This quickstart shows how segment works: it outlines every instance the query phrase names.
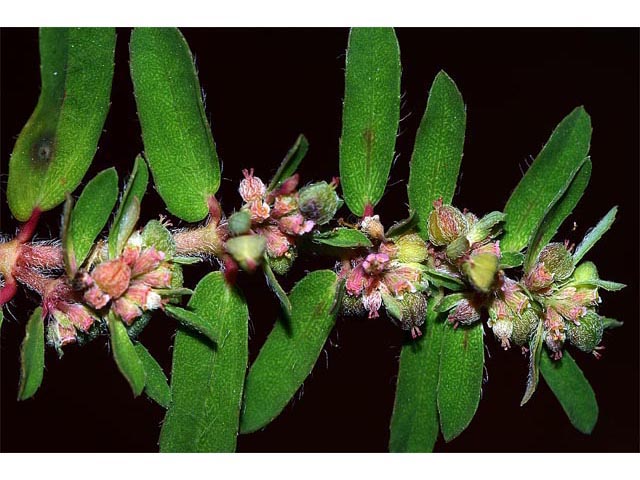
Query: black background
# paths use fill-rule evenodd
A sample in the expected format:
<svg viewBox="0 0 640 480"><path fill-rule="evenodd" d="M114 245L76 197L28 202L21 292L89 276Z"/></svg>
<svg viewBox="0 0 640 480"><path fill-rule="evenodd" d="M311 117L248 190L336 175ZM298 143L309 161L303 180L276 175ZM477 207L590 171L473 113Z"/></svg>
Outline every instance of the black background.
<svg viewBox="0 0 640 480"><path fill-rule="evenodd" d="M600 361L579 352L573 352L596 392L601 415L591 437L575 431L543 381L529 404L519 408L527 371L526 360L516 348L504 353L491 334L487 335L486 379L478 412L466 432L447 445L439 438L436 452L639 451L638 264L638 29L402 29L397 30L402 55L403 73L401 127L387 194L376 210L387 225L405 216L408 162L431 82L440 68L448 71L462 92L469 113L461 180L454 202L479 214L502 208L532 157L536 155L557 123L576 106L583 104L593 119L592 159L594 173L584 198L560 233L575 242L614 205L621 205L615 226L587 256L597 263L602 277L630 285L620 293L603 293L602 314L625 321L624 328L605 333L605 353ZM227 212L240 205L236 190L242 168L256 167L256 174L267 180L299 132L305 134L312 145L300 171L304 183L337 175L347 29L183 29L195 57L218 152L224 167L220 197ZM1 334L1 451L52 451L155 451L164 410L145 398L134 399L109 354L105 338L82 348L68 347L62 360L48 350L44 382L33 400L16 403L19 347L26 319L34 304L22 292L9 307L17 320L6 314ZM238 438L238 451L377 452L386 451L402 333L385 319L340 319L310 377L285 411L262 432ZM8 159L18 133L36 104L39 88L37 29L3 29L1 34L2 172L2 232L14 234L16 227L4 200ZM128 70L128 29L119 29L111 108L95 160L87 177L115 164L122 179L129 172L135 155L143 149ZM239 278L251 308L251 360L255 357L276 316L277 304L259 276ZM140 337L167 372L170 368L174 322L158 314ZM288 289L307 269L333 266L329 260L299 261L284 284ZM43 215L37 238L58 236L59 210ZM159 197L152 191L143 204L143 221L166 212ZM187 273L187 286L193 287L207 268Z"/></svg>

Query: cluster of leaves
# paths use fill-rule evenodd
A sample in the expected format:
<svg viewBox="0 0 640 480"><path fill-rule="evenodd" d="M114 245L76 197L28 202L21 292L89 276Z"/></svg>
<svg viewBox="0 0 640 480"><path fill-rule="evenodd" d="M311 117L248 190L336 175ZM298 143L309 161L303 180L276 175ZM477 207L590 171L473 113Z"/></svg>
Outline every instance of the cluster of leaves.
<svg viewBox="0 0 640 480"><path fill-rule="evenodd" d="M562 288L619 289L623 285L600 280L592 264L578 262L613 223L615 208L585 238L570 257L568 271L559 275L543 258L554 235L580 199L590 178L590 120L583 108L577 108L561 122L505 205L504 213L494 212L480 219L450 207L462 158L466 118L464 102L453 80L442 71L435 78L415 142L408 185L409 218L385 231L373 210L383 197L394 155L400 108L400 50L392 28L353 28L349 36L339 171L345 205L361 220L355 225L330 223L342 203L335 191L338 182L309 184L297 191L297 171L308 143L301 135L267 187L249 171L239 189L245 203L240 211L225 218L215 198L220 182L220 167L189 46L177 29L133 29L130 45L130 66L146 155L135 160L106 239L99 239L118 200L118 176L113 168L100 173L86 185L74 206L70 193L78 186L92 159L108 108L116 34L110 29L41 29L42 91L38 106L20 134L11 158L7 198L13 215L27 223L17 238L0 246L0 270L6 282L2 303L6 302L16 281L39 292L44 302L30 317L23 343L19 399L31 398L42 381L46 318L49 342L59 349L71 341L83 342L108 334L115 360L136 396L143 392L167 409L160 439L160 451L235 451L237 435L261 430L280 414L310 373L341 309L353 309L354 299L374 317L381 305L412 337L402 348L389 447L391 451L431 451L440 432L449 442L470 424L479 403L484 364L484 328L479 316L454 328L446 314L469 295L499 298L506 270L524 267L520 287L536 310L534 321L518 343L530 346L530 370L523 404L534 392L540 370L576 428L588 434L594 427L598 412L594 393L573 359L547 338L554 332L544 314ZM259 265L281 304L283 312L248 372L248 306L233 281L236 269L252 271ZM174 344L170 386L156 361L136 338L156 308L180 321ZM321 270L308 273L287 295L273 273L284 274L301 249L321 251L340 259L338 271ZM155 186L171 214L187 223L206 222L189 230L171 231L165 222L153 221L137 231L140 209L149 178L148 162ZM27 231L40 213L65 203L61 247L29 244ZM182 287L182 267L205 258L217 260L224 267L203 277L193 292ZM447 236L450 221L443 209L472 226ZM578 322L566 322L561 327L578 347ZM595 315L595 330L620 324ZM532 288L533 274L549 279L543 288ZM498 335L496 316L489 324L504 344L504 331ZM190 295L186 309L177 305ZM546 344L556 358L543 353ZM599 340L583 349L592 352ZM508 320L521 320L519 311Z"/></svg>

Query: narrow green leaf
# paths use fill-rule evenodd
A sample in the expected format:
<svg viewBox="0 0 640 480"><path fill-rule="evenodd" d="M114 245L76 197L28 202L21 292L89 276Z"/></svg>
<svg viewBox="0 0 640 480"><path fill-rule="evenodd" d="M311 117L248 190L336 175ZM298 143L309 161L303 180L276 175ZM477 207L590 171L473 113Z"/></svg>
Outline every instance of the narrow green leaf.
<svg viewBox="0 0 640 480"><path fill-rule="evenodd" d="M350 210L358 216L362 216L367 205L375 206L383 196L395 150L395 141L398 128L400 108L400 54L397 40L393 28L353 28L350 33L346 60L345 91L340 148L340 177L345 200Z"/></svg>
<svg viewBox="0 0 640 480"><path fill-rule="evenodd" d="M580 200L589 182L592 168L592 164L590 159L586 159L584 163L573 178L566 191L559 196L545 214L539 224L528 246L525 258L525 271L530 271L534 264L540 252L551 240L555 235L560 226L571 213Z"/></svg>
<svg viewBox="0 0 640 480"><path fill-rule="evenodd" d="M418 229L422 237L426 239L428 235L426 223L434 201L441 197L445 203L450 203L454 195L463 152L466 120L466 112L462 97L454 82L445 72L441 70L436 77L431 88L426 109L418 130L412 155L408 189L410 208L418 215Z"/></svg>
<svg viewBox="0 0 640 480"><path fill-rule="evenodd" d="M191 311L172 305L165 305L165 312L171 317L175 319L184 327L204 336L214 343L218 343L219 326L211 322L207 317L203 317Z"/></svg>
<svg viewBox="0 0 640 480"><path fill-rule="evenodd" d="M26 221L36 207L44 211L51 210L64 201L66 195L77 187L92 161L110 104L110 95L114 66L115 32L114 28L41 28L40 33L41 93L34 111L20 133L10 159L7 192L7 201L14 216L21 221Z"/></svg>
<svg viewBox="0 0 640 480"><path fill-rule="evenodd" d="M282 307L284 313L287 318L290 318L292 306L286 293L278 281L273 272L269 263L268 257L265 256L263 264L263 270L267 283L269 287L274 293L278 299Z"/></svg>
<svg viewBox="0 0 640 480"><path fill-rule="evenodd" d="M441 356L437 396L441 428L445 441L449 442L465 430L473 418L479 403L482 384L484 361L483 325L479 323L471 327L460 327L456 329L448 326L444 329L441 351Z"/></svg>
<svg viewBox="0 0 640 480"><path fill-rule="evenodd" d="M454 291L460 291L465 289L466 287L464 283L461 279L441 270L439 270L429 267L426 268L425 273L430 283L431 284L437 287L445 288Z"/></svg>
<svg viewBox="0 0 640 480"><path fill-rule="evenodd" d="M133 168L123 193L118 210L114 218L113 224L110 230L108 242L109 246L109 256L112 258L117 257L121 252L129 237L133 231L139 215L139 210L142 199L146 191L148 182L148 170L145 162L139 154L135 159Z"/></svg>
<svg viewBox="0 0 640 480"><path fill-rule="evenodd" d="M516 268L522 265L524 261L524 255L519 252L502 252L500 260L500 264L499 268L502 269Z"/></svg>
<svg viewBox="0 0 640 480"><path fill-rule="evenodd" d="M624 323L615 319L606 317L602 317L603 329L612 329L621 327Z"/></svg>
<svg viewBox="0 0 640 480"><path fill-rule="evenodd" d="M110 336L112 353L115 361L120 371L130 385L135 397L139 396L142 392L145 386L145 371L144 366L136 351L130 339L126 328L123 321L110 312L107 319Z"/></svg>
<svg viewBox="0 0 640 480"><path fill-rule="evenodd" d="M511 195L504 210L507 215L504 227L505 232L501 240L501 250L506 251L519 251L527 245L536 228L549 208L569 186L576 173L585 161L589 150L592 127L590 118L583 107L578 107L560 122L539 154Z"/></svg>
<svg viewBox="0 0 640 480"><path fill-rule="evenodd" d="M581 243L577 246L573 258L576 265L584 256L610 228L615 220L617 212L617 206L611 209L599 222L599 223L586 234Z"/></svg>
<svg viewBox="0 0 640 480"><path fill-rule="evenodd" d="M142 131L146 157L152 170L154 182L160 195L171 213L188 222L195 222L203 219L208 213L208 199L217 192L220 182L220 168L214 142L204 109L202 95L193 58L186 41L177 28L135 28L132 33L130 47L130 68Z"/></svg>
<svg viewBox="0 0 640 480"><path fill-rule="evenodd" d="M435 306L433 310L439 313L447 312L453 308L464 299L467 295L463 293L455 293L444 296Z"/></svg>
<svg viewBox="0 0 640 480"><path fill-rule="evenodd" d="M526 390L521 401L520 406L522 406L528 402L536 391L539 379L540 365L544 334L543 322L539 322L536 331L531 338L529 344L529 366Z"/></svg>
<svg viewBox="0 0 640 480"><path fill-rule="evenodd" d="M43 378L45 345L44 336L44 324L42 316L42 310L39 306L32 314L27 323L24 337L21 348L21 370L18 400L25 400L33 396L40 386Z"/></svg>
<svg viewBox="0 0 640 480"><path fill-rule="evenodd" d="M395 223L389 228L385 234L385 238L392 238L403 234L413 230L417 227L418 219L414 212L410 211L407 218Z"/></svg>
<svg viewBox="0 0 640 480"><path fill-rule="evenodd" d="M93 247L96 238L104 228L115 205L118 195L118 177L115 168L109 168L99 173L85 186L70 215L68 227L66 232L67 240L67 248L72 250L74 258L71 260L79 269ZM72 276L75 272L67 272Z"/></svg>
<svg viewBox="0 0 640 480"><path fill-rule="evenodd" d="M439 428L437 402L437 389L439 374L440 355L444 324L432 307L439 301L439 297L431 297L429 301L423 336L415 340L409 341L402 347L399 366L394 407L390 427L389 451L394 452L431 452L438 436Z"/></svg>
<svg viewBox="0 0 640 480"><path fill-rule="evenodd" d="M547 355L542 356L540 367L543 377L560 403L571 423L576 429L585 434L591 433L597 421L599 410L594 391L588 382L583 373L566 349L561 360L554 361Z"/></svg>
<svg viewBox="0 0 640 480"><path fill-rule="evenodd" d="M357 230L349 228L337 228L328 232L315 234L312 240L316 243L327 245L340 248L351 248L372 247L372 244L368 237L363 233Z"/></svg>
<svg viewBox="0 0 640 480"><path fill-rule="evenodd" d="M290 322L277 321L250 370L246 380L244 402L240 425L240 433L249 433L264 427L280 414L310 373L335 322L334 300L339 282L335 274L327 270L313 271L300 281L291 291L290 298L292 307Z"/></svg>
<svg viewBox="0 0 640 480"><path fill-rule="evenodd" d="M297 138L294 144L287 153L281 164L276 172L269 185L266 191L271 191L275 189L285 180L295 174L300 164L304 158L309 148L309 143L305 136L301 134Z"/></svg>
<svg viewBox="0 0 640 480"><path fill-rule="evenodd" d="M584 285L595 286L603 289L609 291L617 291L621 290L627 286L621 283L599 279L591 279L589 280L570 282L574 286L580 286Z"/></svg>
<svg viewBox="0 0 640 480"><path fill-rule="evenodd" d="M242 394L248 359L248 309L245 301L236 288L228 287L221 272L213 272L204 277L197 286L187 306L219 330L219 341L215 346L201 337L187 330L179 329L174 343L173 364L171 383L172 399L160 436L160 451L165 452L230 452L235 451Z"/></svg>
<svg viewBox="0 0 640 480"><path fill-rule="evenodd" d="M164 408L168 408L171 398L171 392L168 385L166 377L161 367L144 346L140 343L136 343L135 349L143 365L146 379L144 390L147 396Z"/></svg>

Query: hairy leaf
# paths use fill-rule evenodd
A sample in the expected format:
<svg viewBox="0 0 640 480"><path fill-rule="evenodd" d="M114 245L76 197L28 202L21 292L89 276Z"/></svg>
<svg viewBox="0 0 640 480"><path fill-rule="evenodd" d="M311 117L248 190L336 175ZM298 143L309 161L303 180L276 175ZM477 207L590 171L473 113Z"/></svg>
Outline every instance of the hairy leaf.
<svg viewBox="0 0 640 480"><path fill-rule="evenodd" d="M589 231L581 242L576 248L574 255L573 254L574 262L577 264L584 256L610 228L615 220L617 212L617 207L613 207L599 222L596 226Z"/></svg>
<svg viewBox="0 0 640 480"><path fill-rule="evenodd" d="M18 400L25 400L33 396L40 386L43 378L45 345L44 338L44 324L42 314L42 310L39 306L32 314L27 323L24 337L21 348L21 368Z"/></svg>
<svg viewBox="0 0 640 480"><path fill-rule="evenodd" d="M72 192L79 184L93 159L109 107L111 86L114 68L115 30L111 28L41 28L40 33L41 93L34 111L20 133L10 159L7 192L7 201L14 216L21 221L26 221L35 208L45 211L51 210L64 201L66 194Z"/></svg>
<svg viewBox="0 0 640 480"><path fill-rule="evenodd" d="M305 136L301 134L297 138L294 144L287 153L281 164L276 172L269 185L266 191L271 191L275 189L285 180L295 174L300 164L304 158L309 148L309 143Z"/></svg>
<svg viewBox="0 0 640 480"><path fill-rule="evenodd" d="M529 344L529 366L526 389L520 404L522 406L528 402L536 391L539 379L540 363L543 347L544 330L543 326L543 322L539 322L535 332L531 338Z"/></svg>
<svg viewBox="0 0 640 480"><path fill-rule="evenodd" d="M171 317L175 319L184 327L204 336L212 342L217 344L219 332L218 326L211 322L207 316L203 317L191 311L172 305L165 305L165 312Z"/></svg>
<svg viewBox="0 0 640 480"><path fill-rule="evenodd" d="M113 313L109 313L107 318L111 343L111 347L114 359L120 371L130 385L135 397L139 396L142 392L145 386L145 371L144 366L136 351L129 337L126 327L120 318L116 317Z"/></svg>
<svg viewBox="0 0 640 480"><path fill-rule="evenodd" d="M431 88L426 109L418 130L412 155L408 191L410 207L418 215L418 229L423 238L428 238L426 223L434 201L441 197L445 203L450 203L454 195L463 152L466 120L465 106L461 95L452 79L442 70L436 77Z"/></svg>
<svg viewBox="0 0 640 480"><path fill-rule="evenodd" d="M191 52L182 34L176 28L137 28L132 33L130 47L130 68L142 131L146 157L149 163L158 192L165 202L169 211L185 221L192 222L202 220L208 213L208 199L217 192L220 182L220 168L214 142L204 109L201 90Z"/></svg>
<svg viewBox="0 0 640 480"><path fill-rule="evenodd" d="M357 230L349 228L337 228L328 232L315 234L313 237L313 242L340 248L350 248L371 247L372 244L368 237L363 233Z"/></svg>
<svg viewBox="0 0 640 480"><path fill-rule="evenodd" d="M514 268L518 267L522 265L524 261L524 255L519 252L502 252L500 260L500 264L499 268L502 269Z"/></svg>
<svg viewBox="0 0 640 480"><path fill-rule="evenodd" d="M270 266L268 258L265 258L263 265L263 269L266 281L269 287L274 293L278 299L282 307L284 313L287 318L290 318L292 306L286 293L280 284L275 276L273 271Z"/></svg>
<svg viewBox="0 0 640 480"><path fill-rule="evenodd" d="M143 365L145 373L145 384L144 391L147 396L164 408L168 408L171 398L171 392L168 385L166 377L161 367L144 346L140 343L136 343L135 349Z"/></svg>
<svg viewBox="0 0 640 480"><path fill-rule="evenodd" d="M340 146L340 177L345 200L350 210L358 216L362 216L367 205L375 206L383 196L394 154L396 136L398 128L400 108L400 76L401 72L399 47L393 28L353 28L350 33L346 61L345 90L342 124L342 134Z"/></svg>

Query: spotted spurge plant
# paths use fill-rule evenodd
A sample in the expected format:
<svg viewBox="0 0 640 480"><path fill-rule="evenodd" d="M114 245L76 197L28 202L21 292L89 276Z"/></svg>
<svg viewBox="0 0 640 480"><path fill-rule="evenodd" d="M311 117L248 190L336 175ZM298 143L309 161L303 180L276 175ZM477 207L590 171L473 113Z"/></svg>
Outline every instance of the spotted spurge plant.
<svg viewBox="0 0 640 480"><path fill-rule="evenodd" d="M464 145L466 114L464 101L453 80L443 71L433 81L411 159L406 220L389 225L375 211L384 194L394 157L400 110L401 74L399 44L391 28L352 28L347 48L344 105L337 177L305 180L296 173L309 145L301 134L270 181L261 180L268 172L246 169L238 190L243 206L235 212L223 212L217 197L221 171L191 52L178 29L135 28L130 37L130 67L145 152L131 161L129 177L122 183L113 167L102 171L76 192L92 160L108 109L114 64L115 32L108 28L41 29L40 34L42 90L36 109L19 135L10 159L6 200L15 218L23 223L17 235L0 243L1 305L9 303L20 286L36 292L42 300L26 323L18 398L24 400L35 395L42 380L46 344L62 355L69 343L109 342L115 362L136 397L143 393L167 409L158 446L162 452L234 451L237 436L265 428L283 410L309 375L338 316L386 317L407 333L400 358L395 404L390 422L390 452L429 452L441 432L447 442L461 434L472 420L479 403L483 376L486 334L494 334L503 348L521 351L529 357L529 372L523 372L521 404L531 401L541 374L578 430L590 434L599 415L594 393L568 350L598 357L603 330L622 324L599 313L600 291L621 289L624 285L600 279L595 265L587 260L588 252L615 221L614 206L577 246L553 237L584 194L592 170L589 155L591 121L583 107L576 108L561 121L500 212L478 214L452 206ZM248 307L235 282L237 276L261 272L280 304L281 313L255 361L249 366ZM157 310L178 320L170 383L156 361L136 338ZM278 283L297 259L313 253L325 255L331 268L309 272L288 293ZM63 207L60 240L31 242L41 212ZM168 210L143 226L138 223L146 192L152 182ZM191 264L205 261L211 270L192 291L182 286ZM188 224L187 228L172 229L172 217Z"/></svg>

